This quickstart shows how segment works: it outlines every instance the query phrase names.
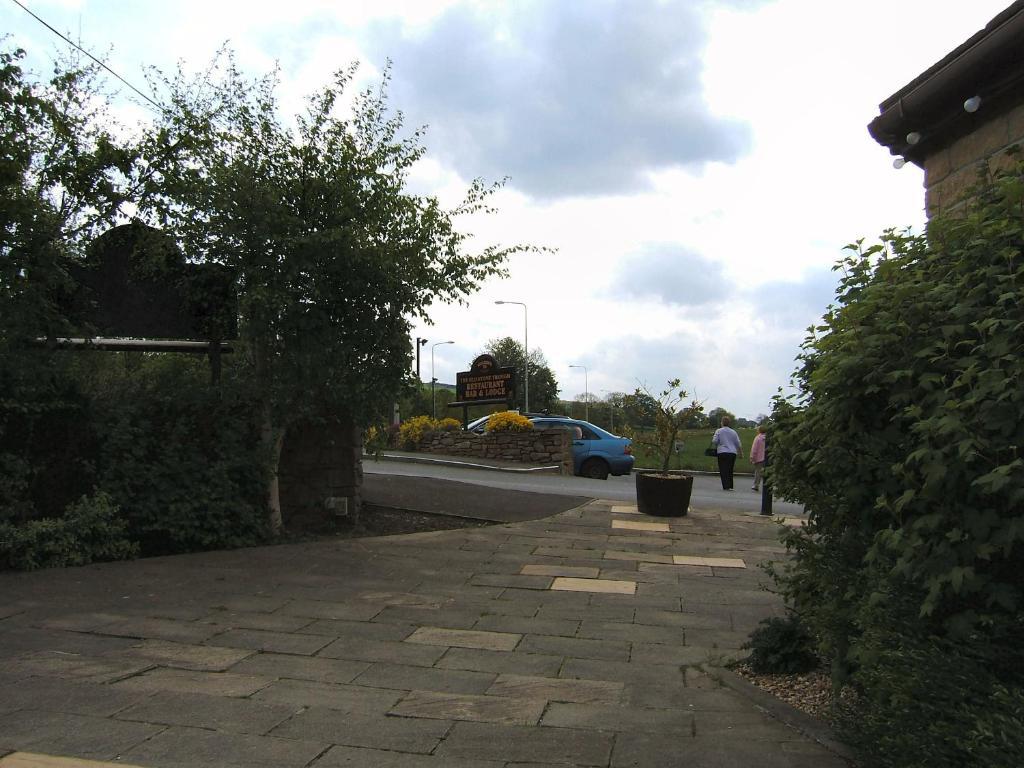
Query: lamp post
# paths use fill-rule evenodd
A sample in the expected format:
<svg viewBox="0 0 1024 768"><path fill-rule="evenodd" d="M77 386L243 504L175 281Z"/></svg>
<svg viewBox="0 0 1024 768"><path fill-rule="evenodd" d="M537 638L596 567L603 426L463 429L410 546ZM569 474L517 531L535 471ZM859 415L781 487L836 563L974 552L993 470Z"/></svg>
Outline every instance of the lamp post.
<svg viewBox="0 0 1024 768"><path fill-rule="evenodd" d="M418 384L421 383L420 366L420 348L427 343L428 339L424 338L416 337L416 371Z"/></svg>
<svg viewBox="0 0 1024 768"><path fill-rule="evenodd" d="M529 373L528 350L528 315L527 306L524 302L510 301L501 301L499 300L494 303L498 305L513 304L522 306L524 310L524 376L525 380L524 397L524 412L529 412Z"/></svg>
<svg viewBox="0 0 1024 768"><path fill-rule="evenodd" d="M444 341L432 345L431 350L431 384L432 406L432 418L436 419L436 405L435 386L436 378L434 374L434 351L437 346L449 344L454 344L454 341Z"/></svg>
<svg viewBox="0 0 1024 768"><path fill-rule="evenodd" d="M574 365L570 364L568 368L581 368L584 370L585 378L585 420L589 422L589 396L588 373L587 367L582 365Z"/></svg>

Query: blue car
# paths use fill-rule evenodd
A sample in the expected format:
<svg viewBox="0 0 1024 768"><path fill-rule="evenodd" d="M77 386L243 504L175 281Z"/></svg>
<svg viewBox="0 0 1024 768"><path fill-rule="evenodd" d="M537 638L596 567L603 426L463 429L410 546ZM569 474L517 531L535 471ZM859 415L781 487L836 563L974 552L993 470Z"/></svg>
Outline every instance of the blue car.
<svg viewBox="0 0 1024 768"><path fill-rule="evenodd" d="M562 417L531 417L535 430L566 429L573 433L572 447L575 475L598 479L607 479L608 475L627 475L631 473L634 462L630 439L616 436L586 421Z"/></svg>

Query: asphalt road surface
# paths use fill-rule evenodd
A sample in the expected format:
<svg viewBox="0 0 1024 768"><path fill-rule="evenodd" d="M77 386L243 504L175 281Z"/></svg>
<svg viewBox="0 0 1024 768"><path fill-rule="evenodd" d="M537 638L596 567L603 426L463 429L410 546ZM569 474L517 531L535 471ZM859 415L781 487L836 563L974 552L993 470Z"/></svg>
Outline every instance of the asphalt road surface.
<svg viewBox="0 0 1024 768"><path fill-rule="evenodd" d="M363 469L365 474L432 478L516 491L604 499L633 503L636 499L634 475L610 477L606 480L533 473L515 473L487 470L364 458ZM750 476L737 476L735 492L722 491L718 475L695 475L690 504L692 508L702 510L723 509L757 514L761 508L761 494L750 491ZM773 503L773 513L777 515L795 516L804 514L801 506L776 499Z"/></svg>

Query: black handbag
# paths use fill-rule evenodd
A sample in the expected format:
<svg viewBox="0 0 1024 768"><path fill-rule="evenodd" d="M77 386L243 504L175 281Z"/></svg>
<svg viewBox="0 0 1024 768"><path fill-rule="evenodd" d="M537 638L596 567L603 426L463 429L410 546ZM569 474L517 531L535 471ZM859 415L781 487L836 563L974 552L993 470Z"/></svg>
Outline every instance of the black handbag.
<svg viewBox="0 0 1024 768"><path fill-rule="evenodd" d="M704 454L705 456L716 457L717 455L717 448L712 446L705 449Z"/></svg>

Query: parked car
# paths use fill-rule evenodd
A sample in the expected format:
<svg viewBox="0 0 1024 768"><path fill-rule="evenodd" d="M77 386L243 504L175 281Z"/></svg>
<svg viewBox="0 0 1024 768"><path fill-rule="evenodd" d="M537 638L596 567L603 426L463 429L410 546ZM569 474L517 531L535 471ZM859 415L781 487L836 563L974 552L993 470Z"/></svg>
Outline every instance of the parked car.
<svg viewBox="0 0 1024 768"><path fill-rule="evenodd" d="M565 429L573 432L572 447L574 466L574 474L595 479L607 479L608 475L627 475L631 473L634 461L630 439L616 436L588 422L564 417L548 417L530 418L536 430L557 429Z"/></svg>
<svg viewBox="0 0 1024 768"><path fill-rule="evenodd" d="M573 432L572 449L575 475L605 480L610 475L627 475L631 473L634 461L630 439L616 436L597 426L585 421L557 415L526 413L536 430L563 429ZM481 434L485 432L490 414L468 423L467 430Z"/></svg>

